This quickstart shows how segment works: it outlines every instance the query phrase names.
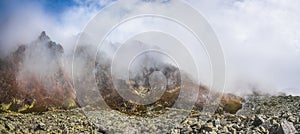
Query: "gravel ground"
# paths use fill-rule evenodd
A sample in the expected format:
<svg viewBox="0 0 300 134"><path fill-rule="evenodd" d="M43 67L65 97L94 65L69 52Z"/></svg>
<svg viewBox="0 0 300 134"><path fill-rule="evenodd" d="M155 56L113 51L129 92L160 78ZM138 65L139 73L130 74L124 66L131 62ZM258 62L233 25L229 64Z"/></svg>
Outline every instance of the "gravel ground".
<svg viewBox="0 0 300 134"><path fill-rule="evenodd" d="M287 134L300 132L300 97L286 96L247 96L245 100L243 109L236 114L205 114L198 111L192 111L188 117L178 125L173 124L174 129L168 132L173 134L186 133L247 133L251 134L256 133L283 133ZM166 124L171 124L172 120L160 118L156 122L150 121L143 122L146 118L129 116L119 116L123 114L116 111L104 111L96 113L96 116L92 116L93 112L88 112L89 117L93 117L91 119L101 125L98 127L89 121L81 109L67 110L69 111L56 110L40 113L29 113L25 114L15 113L0 113L0 132L3 133L106 133L118 132L135 133L142 133L165 132L166 128L160 127ZM140 129L140 125L147 126L146 129ZM177 114L183 111L177 110ZM127 124L131 124L129 129Z"/></svg>
<svg viewBox="0 0 300 134"><path fill-rule="evenodd" d="M74 110L70 110L66 111L67 110L59 111L61 110L54 111L50 111L42 113L30 113L26 114L16 113L4 113L0 114L0 132L3 133L59 133L99 133L103 132L90 122L89 121L85 115L78 109L72 109Z"/></svg>

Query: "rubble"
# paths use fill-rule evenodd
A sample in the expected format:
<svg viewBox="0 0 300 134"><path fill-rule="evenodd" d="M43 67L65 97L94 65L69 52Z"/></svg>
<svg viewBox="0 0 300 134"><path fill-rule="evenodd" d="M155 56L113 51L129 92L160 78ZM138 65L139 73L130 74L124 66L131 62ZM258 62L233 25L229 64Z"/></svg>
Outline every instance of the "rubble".
<svg viewBox="0 0 300 134"><path fill-rule="evenodd" d="M118 116L122 113L118 111L104 111L97 114L98 117L108 125L100 128L93 124L93 121L87 118L82 111L84 108L68 110L57 110L40 113L29 113L25 114L15 113L0 113L0 132L5 133L15 132L24 133L49 133L53 132L60 133L104 133L113 130L116 132L124 132L124 129L133 130L137 132L150 133L164 131L164 128L159 127L161 124L152 124L149 121L147 125L148 130L139 130L139 120L143 120L143 117L132 115L127 115L132 120L128 120L123 116ZM288 134L298 133L300 130L299 111L294 112L286 111L277 111L277 113L270 114L266 113L241 115L227 113L221 114L216 113L216 114L211 113L205 117L201 111L193 110L187 118L176 127L168 132L172 134L191 133L246 133L257 134L262 133L271 134L275 133ZM278 100L283 101L284 97L272 96L276 101L276 105L277 109L297 103L300 101L297 97L291 97L294 102L278 103ZM264 104L259 102L269 101L270 97L266 97L261 100L256 100L258 106ZM122 125L124 121L131 121L131 128L126 128ZM286 120L292 117L297 119L293 122ZM161 123L168 123L167 119L166 121L161 121ZM95 122L98 118L93 118Z"/></svg>

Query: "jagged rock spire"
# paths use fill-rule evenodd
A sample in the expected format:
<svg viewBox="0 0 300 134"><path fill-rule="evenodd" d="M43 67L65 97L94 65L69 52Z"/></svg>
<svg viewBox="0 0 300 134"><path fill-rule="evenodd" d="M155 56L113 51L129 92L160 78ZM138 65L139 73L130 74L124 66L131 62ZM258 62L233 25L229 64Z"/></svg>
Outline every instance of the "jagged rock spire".
<svg viewBox="0 0 300 134"><path fill-rule="evenodd" d="M39 37L39 40L44 40L42 41L46 40L50 40L49 36L47 35L45 31L42 31Z"/></svg>

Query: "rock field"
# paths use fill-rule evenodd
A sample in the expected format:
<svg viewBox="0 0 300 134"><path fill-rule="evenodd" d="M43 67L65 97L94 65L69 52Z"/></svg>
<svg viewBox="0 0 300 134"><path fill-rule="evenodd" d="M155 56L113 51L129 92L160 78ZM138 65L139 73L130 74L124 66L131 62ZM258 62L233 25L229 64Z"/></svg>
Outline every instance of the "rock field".
<svg viewBox="0 0 300 134"><path fill-rule="evenodd" d="M204 114L199 111L193 110L186 119L170 131L168 133L174 134L185 133L247 133L251 134L256 133L284 134L297 133L300 131L300 97L294 96L246 96L244 100L243 108L236 114L223 113L209 114ZM98 127L87 118L81 108L69 110L52 110L47 112L35 113L28 113L24 114L12 112L5 112L0 114L0 132L3 133L101 133L124 132L122 125L126 119L122 119L127 116L123 116L119 117L117 111L110 111L100 112L103 113L97 116L111 126ZM150 133L157 132L166 128L156 127L161 124L153 124L150 123L145 125L149 126L149 129L139 130L139 125L132 125L132 131L126 131L126 133ZM139 120L143 120L143 117L128 117L131 118L135 118L135 121Z"/></svg>

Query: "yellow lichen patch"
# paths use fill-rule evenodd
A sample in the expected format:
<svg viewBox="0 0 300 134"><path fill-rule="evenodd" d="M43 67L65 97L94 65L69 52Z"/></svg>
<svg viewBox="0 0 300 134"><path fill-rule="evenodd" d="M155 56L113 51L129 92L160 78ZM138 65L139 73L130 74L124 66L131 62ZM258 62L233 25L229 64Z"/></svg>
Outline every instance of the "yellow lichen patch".
<svg viewBox="0 0 300 134"><path fill-rule="evenodd" d="M18 112L20 112L24 111L28 109L28 105L25 105L21 106L19 109L18 107Z"/></svg>
<svg viewBox="0 0 300 134"><path fill-rule="evenodd" d="M26 104L22 105L19 109L18 107L18 112L22 112L32 108L34 106L35 102L35 99L30 105Z"/></svg>
<svg viewBox="0 0 300 134"><path fill-rule="evenodd" d="M12 104L12 102L10 102L6 104L4 103L1 104L1 110L7 111L10 107Z"/></svg>
<svg viewBox="0 0 300 134"><path fill-rule="evenodd" d="M13 98L13 101L11 101L15 104L21 104L23 102L19 99Z"/></svg>
<svg viewBox="0 0 300 134"><path fill-rule="evenodd" d="M28 108L30 109L31 107L32 109L36 101L35 100L30 104L32 105L28 105L30 106Z"/></svg>

